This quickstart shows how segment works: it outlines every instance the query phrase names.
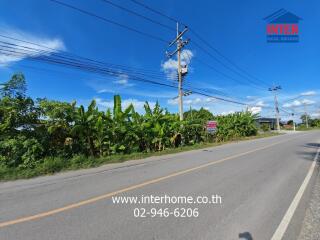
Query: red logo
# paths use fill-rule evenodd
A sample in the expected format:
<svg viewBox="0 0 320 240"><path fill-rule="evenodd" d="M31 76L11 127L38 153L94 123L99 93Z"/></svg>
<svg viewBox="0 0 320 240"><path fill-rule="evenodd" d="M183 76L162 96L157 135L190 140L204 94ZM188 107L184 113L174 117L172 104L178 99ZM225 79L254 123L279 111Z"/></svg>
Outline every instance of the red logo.
<svg viewBox="0 0 320 240"><path fill-rule="evenodd" d="M263 19L268 22L266 27L267 41L268 42L298 42L299 40L299 26L298 24L301 19L301 18L283 9L281 9Z"/></svg>

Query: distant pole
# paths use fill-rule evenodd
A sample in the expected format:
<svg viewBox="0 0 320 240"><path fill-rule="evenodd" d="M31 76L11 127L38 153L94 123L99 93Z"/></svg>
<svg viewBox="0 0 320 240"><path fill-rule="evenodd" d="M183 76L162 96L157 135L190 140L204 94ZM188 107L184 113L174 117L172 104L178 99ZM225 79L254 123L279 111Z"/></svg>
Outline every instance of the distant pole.
<svg viewBox="0 0 320 240"><path fill-rule="evenodd" d="M305 116L306 128L310 127L308 125L308 117L307 113L306 104L304 103Z"/></svg>
<svg viewBox="0 0 320 240"><path fill-rule="evenodd" d="M270 90L268 91L274 92L274 101L275 107L276 117L277 131L280 131L280 118L279 109L277 95L277 90L280 90L281 88L281 86L276 86L268 89Z"/></svg>
<svg viewBox="0 0 320 240"><path fill-rule="evenodd" d="M295 123L294 118L294 113L291 114L292 118L293 126L293 131L296 131Z"/></svg>
<svg viewBox="0 0 320 240"><path fill-rule="evenodd" d="M280 121L279 110L277 96L276 91L274 96L275 100L274 98L275 104L276 114L277 124L277 130L280 131Z"/></svg>

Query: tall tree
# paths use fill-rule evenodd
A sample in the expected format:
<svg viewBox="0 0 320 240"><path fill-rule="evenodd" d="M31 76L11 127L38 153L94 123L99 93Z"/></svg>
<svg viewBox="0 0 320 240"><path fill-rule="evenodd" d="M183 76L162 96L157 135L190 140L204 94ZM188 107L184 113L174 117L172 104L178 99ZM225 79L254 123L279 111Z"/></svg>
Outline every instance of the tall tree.
<svg viewBox="0 0 320 240"><path fill-rule="evenodd" d="M2 84L2 88L0 88L0 92L3 97L18 98L24 98L26 93L27 87L24 75L21 73L17 73L13 75L10 80Z"/></svg>

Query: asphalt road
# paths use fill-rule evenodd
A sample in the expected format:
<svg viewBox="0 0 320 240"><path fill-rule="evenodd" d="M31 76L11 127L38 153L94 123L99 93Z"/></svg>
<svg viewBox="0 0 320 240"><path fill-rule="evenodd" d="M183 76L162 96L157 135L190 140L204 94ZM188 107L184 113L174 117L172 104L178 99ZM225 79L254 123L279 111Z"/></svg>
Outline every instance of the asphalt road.
<svg viewBox="0 0 320 240"><path fill-rule="evenodd" d="M85 240L90 239L135 239L216 239L220 240L245 239L270 239L278 227L305 178L312 164L319 145L320 131L312 131L228 144L217 147L170 155L103 166L98 168L65 173L28 180L0 183L0 240L41 240L50 239L54 240L65 239ZM210 196L216 194L222 197L222 204L113 204L112 196L194 196ZM145 208L147 213L152 208L161 209L168 208L170 212L177 208L180 215L183 208L198 208L199 215L195 217L176 217L172 214L168 217L134 217L134 208Z"/></svg>

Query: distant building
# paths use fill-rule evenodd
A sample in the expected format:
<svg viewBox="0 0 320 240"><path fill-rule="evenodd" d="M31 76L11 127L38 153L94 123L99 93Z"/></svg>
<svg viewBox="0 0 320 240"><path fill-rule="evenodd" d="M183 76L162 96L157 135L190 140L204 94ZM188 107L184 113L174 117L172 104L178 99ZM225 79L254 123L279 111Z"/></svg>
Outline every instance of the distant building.
<svg viewBox="0 0 320 240"><path fill-rule="evenodd" d="M271 130L275 130L276 128L276 122L277 122L276 118L271 118L259 117L261 118L257 118L256 121L257 124L260 128L263 125L265 125L269 126L270 131Z"/></svg>

